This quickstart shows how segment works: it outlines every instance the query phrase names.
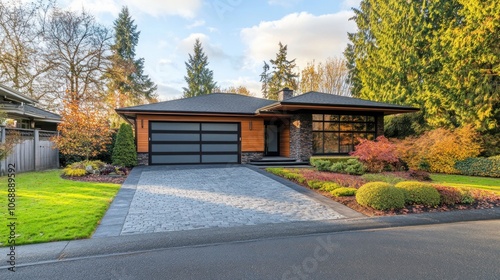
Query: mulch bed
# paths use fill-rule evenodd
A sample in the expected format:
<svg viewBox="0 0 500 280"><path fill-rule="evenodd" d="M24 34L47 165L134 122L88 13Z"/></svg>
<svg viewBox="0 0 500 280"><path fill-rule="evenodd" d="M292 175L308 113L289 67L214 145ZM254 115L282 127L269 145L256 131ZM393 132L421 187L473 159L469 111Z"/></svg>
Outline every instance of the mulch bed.
<svg viewBox="0 0 500 280"><path fill-rule="evenodd" d="M398 215L415 214L433 212L447 212L457 210L487 209L496 207L500 207L500 197L489 199L482 200L469 205L470 204L458 204L450 206L427 207L419 205L411 205L401 209L397 210L383 211L377 210L359 205L356 201L354 196L348 197L334 197L325 192L318 191L323 194L321 195L327 196L338 202L343 204L352 209L368 216L387 216Z"/></svg>
<svg viewBox="0 0 500 280"><path fill-rule="evenodd" d="M106 183L123 184L127 177L127 175L120 176L112 175L103 175L92 174L88 175L79 177L61 176L62 178L75 181L91 182Z"/></svg>

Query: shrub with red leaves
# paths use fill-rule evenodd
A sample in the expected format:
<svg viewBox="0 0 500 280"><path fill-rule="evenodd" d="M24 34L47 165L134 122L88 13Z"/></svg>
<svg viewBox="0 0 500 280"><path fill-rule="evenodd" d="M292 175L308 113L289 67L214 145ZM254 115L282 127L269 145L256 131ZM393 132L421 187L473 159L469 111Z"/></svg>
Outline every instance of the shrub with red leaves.
<svg viewBox="0 0 500 280"><path fill-rule="evenodd" d="M434 185L434 188L438 191L440 195L441 203L447 205L453 205L461 203L462 199L462 194L460 190L456 188L452 187L438 185Z"/></svg>
<svg viewBox="0 0 500 280"><path fill-rule="evenodd" d="M360 139L360 144L357 145L355 151L350 153L350 155L358 157L358 160L365 164L370 172L382 172L385 168L390 167L395 170L400 162L397 153L396 146L383 136L379 136L375 141L364 139Z"/></svg>

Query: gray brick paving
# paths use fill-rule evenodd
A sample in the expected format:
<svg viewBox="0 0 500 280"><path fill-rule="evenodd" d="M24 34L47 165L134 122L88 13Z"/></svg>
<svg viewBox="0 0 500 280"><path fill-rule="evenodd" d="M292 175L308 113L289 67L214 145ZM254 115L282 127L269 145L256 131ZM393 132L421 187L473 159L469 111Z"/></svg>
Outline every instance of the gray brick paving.
<svg viewBox="0 0 500 280"><path fill-rule="evenodd" d="M182 170L168 169L147 169L141 174L127 215L121 231L121 235L174 231L219 227L229 227L275 223L282 223L298 221L312 221L345 218L326 205L315 200L253 170L245 167L221 167L219 168L203 168Z"/></svg>

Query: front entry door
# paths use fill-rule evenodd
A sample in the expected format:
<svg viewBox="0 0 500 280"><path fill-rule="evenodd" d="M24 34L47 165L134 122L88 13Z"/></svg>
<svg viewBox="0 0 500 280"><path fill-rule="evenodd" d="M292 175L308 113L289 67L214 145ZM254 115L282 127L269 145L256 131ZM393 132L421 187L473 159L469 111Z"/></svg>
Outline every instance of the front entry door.
<svg viewBox="0 0 500 280"><path fill-rule="evenodd" d="M265 127L265 156L279 156L279 127L278 125L266 124Z"/></svg>

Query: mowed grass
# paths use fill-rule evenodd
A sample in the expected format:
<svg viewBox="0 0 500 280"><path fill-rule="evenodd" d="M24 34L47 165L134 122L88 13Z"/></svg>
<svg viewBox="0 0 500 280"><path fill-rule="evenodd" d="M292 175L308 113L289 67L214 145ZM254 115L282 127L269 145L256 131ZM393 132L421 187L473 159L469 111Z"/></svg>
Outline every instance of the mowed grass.
<svg viewBox="0 0 500 280"><path fill-rule="evenodd" d="M118 184L79 182L62 179L60 170L51 170L53 171L22 173L16 175L16 234L16 245L87 238L91 236L120 187ZM7 188L8 177L0 177L0 219L4 225L0 230L0 246L6 246L10 230L5 225L9 223Z"/></svg>
<svg viewBox="0 0 500 280"><path fill-rule="evenodd" d="M467 187L488 190L496 192L498 194L500 194L500 178L481 177L469 176L457 175L435 174L431 174L431 178L433 182L441 185L457 187Z"/></svg>

